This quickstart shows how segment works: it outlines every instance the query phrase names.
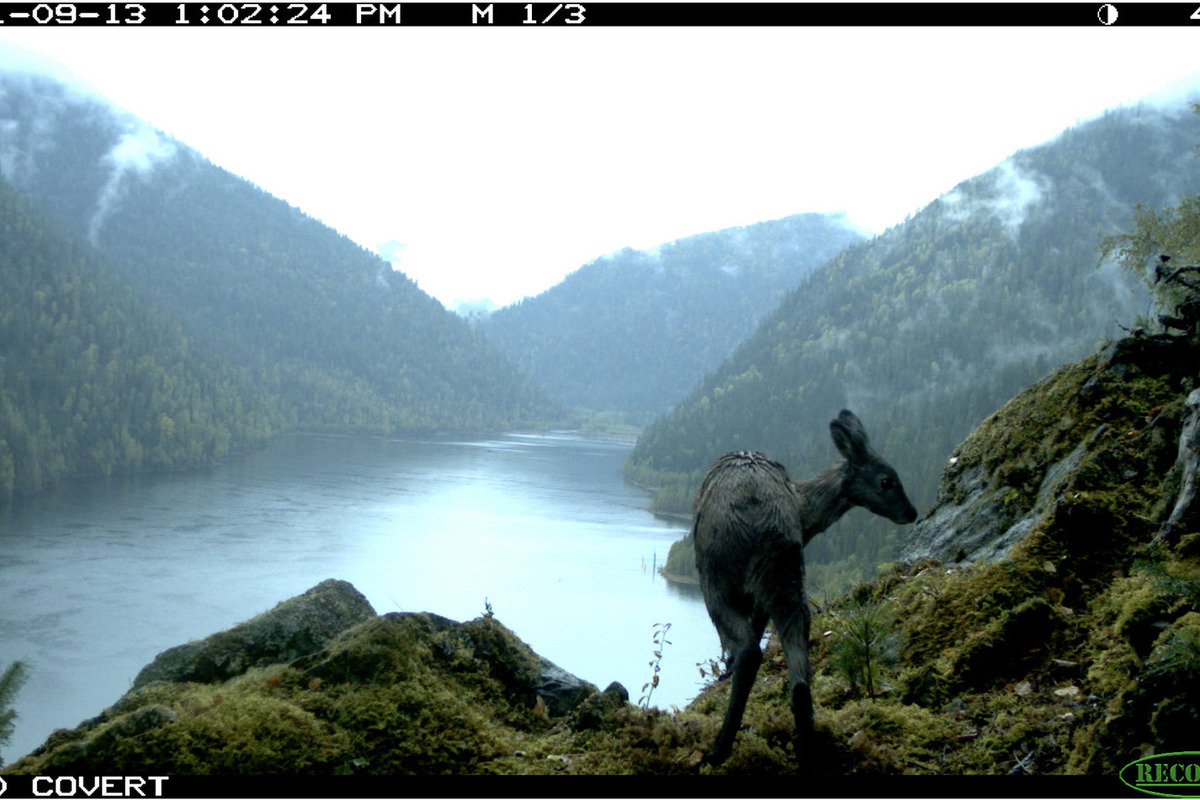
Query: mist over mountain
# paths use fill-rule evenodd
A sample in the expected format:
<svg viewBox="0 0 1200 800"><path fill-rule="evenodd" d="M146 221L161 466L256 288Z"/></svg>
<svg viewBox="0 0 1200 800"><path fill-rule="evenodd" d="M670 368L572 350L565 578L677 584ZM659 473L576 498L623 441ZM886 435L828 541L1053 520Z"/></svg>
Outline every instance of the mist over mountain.
<svg viewBox="0 0 1200 800"><path fill-rule="evenodd" d="M626 466L629 477L660 488L659 507L685 512L703 471L720 453L739 448L762 449L787 464L794 478L810 475L837 458L828 440L828 422L845 406L862 418L876 448L895 465L919 509L931 504L939 475L953 446L1012 395L1061 364L1084 355L1149 307L1142 286L1112 264L1098 264L1099 237L1128 229L1135 204L1170 205L1200 186L1200 163L1193 157L1200 132L1197 117L1183 103L1169 108L1143 106L1115 111L1069 130L1051 142L1019 152L990 171L965 181L906 221L870 241L846 249L791 292L750 338L671 412L647 427ZM855 512L807 547L814 562L836 562L858 577L896 556L904 530Z"/></svg>
<svg viewBox="0 0 1200 800"><path fill-rule="evenodd" d="M6 192L0 218L7 235L0 265L10 289L0 299L0 318L9 334L0 345L3 406L0 469L20 494L68 474L194 464L218 458L230 448L285 430L370 432L507 429L555 414L553 405L468 323L452 314L379 257L108 103L60 81L25 71L0 72L0 175ZM49 381L30 378L52 338L58 365L71 363L70 353L90 353L130 380L144 359L159 365L146 381L167 381L149 405L133 410L104 395L131 391L116 379L100 385L90 372L64 371ZM212 422L229 427L218 446L178 421L217 413L218 407L248 419ZM88 436L70 438L56 419L59 413L88 419ZM179 381L199 381L209 404L203 410L189 388L163 406ZM158 411L175 423L169 445L154 431ZM113 419L70 407L91 392L85 411L111 406ZM101 428L119 444L99 444Z"/></svg>
<svg viewBox="0 0 1200 800"><path fill-rule="evenodd" d="M450 310L459 316L469 320L483 320L499 309L498 305L492 300L485 298L460 301Z"/></svg>
<svg viewBox="0 0 1200 800"><path fill-rule="evenodd" d="M395 430L444 428L499 429L546 410L546 403L481 336L373 254L246 181L217 168L193 150L131 116L46 77L17 73L0 77L0 168L5 178L55 220L92 244L139 293L181 322L187 333L236 363L261 368L271 390L289 399L301 427Z"/></svg>
<svg viewBox="0 0 1200 800"><path fill-rule="evenodd" d="M628 248L590 262L547 291L500 310L482 320L481 328L492 342L537 381L552 397L566 404L601 411L660 413L681 399L692 386L733 351L790 288L847 245L866 238L841 215L810 213L683 238L647 251Z"/></svg>

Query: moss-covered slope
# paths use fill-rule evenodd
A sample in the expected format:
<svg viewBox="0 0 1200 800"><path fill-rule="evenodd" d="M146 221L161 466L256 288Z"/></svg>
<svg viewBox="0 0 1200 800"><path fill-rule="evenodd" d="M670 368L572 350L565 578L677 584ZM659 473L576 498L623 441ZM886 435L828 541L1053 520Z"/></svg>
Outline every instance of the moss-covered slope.
<svg viewBox="0 0 1200 800"><path fill-rule="evenodd" d="M838 633L863 601L887 606L899 645L889 672L890 690L865 701L833 670L820 671L817 696L836 738L848 745L859 735L859 759L845 762L850 770L947 773L1080 773L1110 775L1139 755L1194 748L1200 698L1200 615L1200 516L1193 511L1168 542L1151 546L1177 495L1179 475L1175 464L1185 396L1197 386L1200 355L1193 343L1160 337L1136 337L1117 342L1097 355L1068 366L1014 398L961 445L947 464L937 504L915 530L907 549L911 558L932 550L947 560L911 559L824 612L815 623L831 632L818 647L827 669L848 644ZM903 724L866 724L862 715L890 714Z"/></svg>

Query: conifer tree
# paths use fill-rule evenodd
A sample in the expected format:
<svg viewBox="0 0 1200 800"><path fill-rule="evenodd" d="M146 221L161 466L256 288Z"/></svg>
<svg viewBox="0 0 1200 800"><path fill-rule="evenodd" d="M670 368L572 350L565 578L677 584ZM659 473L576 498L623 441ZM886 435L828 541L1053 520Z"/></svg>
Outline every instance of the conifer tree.
<svg viewBox="0 0 1200 800"><path fill-rule="evenodd" d="M11 705L17 693L27 678L27 667L23 661L13 661L0 676L0 746L6 745L13 732L14 724L17 715L15 711L11 709ZM0 766L4 761L0 759Z"/></svg>

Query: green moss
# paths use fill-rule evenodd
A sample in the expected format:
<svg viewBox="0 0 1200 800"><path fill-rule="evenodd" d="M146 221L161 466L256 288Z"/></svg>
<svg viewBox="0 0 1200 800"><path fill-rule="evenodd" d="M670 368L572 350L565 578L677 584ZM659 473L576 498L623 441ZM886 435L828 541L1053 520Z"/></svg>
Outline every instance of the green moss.
<svg viewBox="0 0 1200 800"><path fill-rule="evenodd" d="M1200 724L1200 613L1192 611L1179 618L1158 638L1146 663L1143 680L1138 690L1138 700L1145 696L1143 704L1149 708L1149 727L1165 753L1194 746L1195 732Z"/></svg>
<svg viewBox="0 0 1200 800"><path fill-rule="evenodd" d="M954 725L949 717L916 705L874 700L858 700L850 703L831 715L830 727L836 740L841 744L839 771L848 774L926 774L940 771L937 765L944 749L954 741Z"/></svg>
<svg viewBox="0 0 1200 800"><path fill-rule="evenodd" d="M435 774L468 772L512 749L515 734L545 725L526 698L514 698L497 676L536 668L527 648L498 623L483 619L470 624L479 641L455 633L432 615L388 615L351 629L326 651L291 665L251 670L242 677L219 684L153 684L133 694L71 740L62 739L45 754L24 759L13 767L19 772L119 770L133 773L152 768L170 774L215 773L350 772Z"/></svg>
<svg viewBox="0 0 1200 800"><path fill-rule="evenodd" d="M159 685L124 703L116 713L66 745L53 748L44 758L34 760L25 771L54 773L107 771L131 773L151 771L173 774L272 774L286 771L301 774L329 772L348 742L344 734L295 704L263 670L253 670L242 678L225 685L183 684Z"/></svg>
<svg viewBox="0 0 1200 800"><path fill-rule="evenodd" d="M905 641L904 660L914 663L929 663L944 655L954 661L952 653L967 639L983 631L1009 609L1016 607L1043 586L1043 576L1023 565L1012 562L978 564L955 570L931 568L917 577L925 579L910 581L898 587L895 595Z"/></svg>
<svg viewBox="0 0 1200 800"><path fill-rule="evenodd" d="M1031 597L1012 609L1004 611L983 628L972 633L959 645L943 656L948 661L948 673L953 679L950 688L966 685L977 687L984 687L998 680L1021 676L1032 666L1044 660L1052 639L1062 626L1061 618L1043 597Z"/></svg>

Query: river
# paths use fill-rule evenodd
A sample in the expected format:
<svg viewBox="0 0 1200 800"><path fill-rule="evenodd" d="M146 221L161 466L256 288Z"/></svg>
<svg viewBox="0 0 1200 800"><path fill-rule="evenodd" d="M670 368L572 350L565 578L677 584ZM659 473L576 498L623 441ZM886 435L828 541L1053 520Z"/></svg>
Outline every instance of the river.
<svg viewBox="0 0 1200 800"><path fill-rule="evenodd" d="M15 734L0 755L7 764L41 744L54 728L74 726L108 707L127 691L138 670L162 650L231 627L328 578L347 579L367 597L377 611L429 611L461 621L478 616L488 608L538 653L602 689L613 680L623 683L636 703L652 673L655 623L671 623L652 706L684 706L702 687L697 665L718 655L719 643L695 587L673 584L654 573L685 526L648 513L649 494L625 483L619 472L631 445L572 436L512 434L483 439L429 438L418 440L324 436L289 436L212 468L71 482L0 511L0 669L17 658L29 662L30 679L17 696Z"/></svg>

